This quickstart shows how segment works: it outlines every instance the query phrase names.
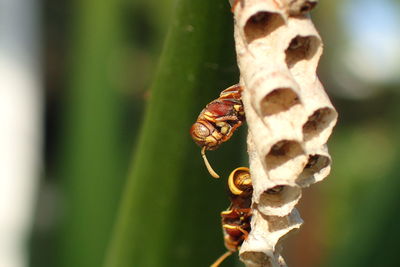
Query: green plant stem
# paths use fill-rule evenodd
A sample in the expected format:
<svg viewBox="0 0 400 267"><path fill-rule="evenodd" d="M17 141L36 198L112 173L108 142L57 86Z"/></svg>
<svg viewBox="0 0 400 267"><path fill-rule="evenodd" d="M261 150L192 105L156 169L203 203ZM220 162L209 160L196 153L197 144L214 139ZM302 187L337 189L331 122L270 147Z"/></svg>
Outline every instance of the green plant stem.
<svg viewBox="0 0 400 267"><path fill-rule="evenodd" d="M200 0L202 1L179 0L176 7L177 12L172 22L155 80L152 87L150 99L128 182L126 186L113 238L109 248L105 266L110 267L143 266L206 266L224 251L218 211L228 203L224 189L225 180L213 180L206 171L200 156L200 148L195 146L189 135L189 128L205 104L218 96L219 91L238 81L234 60L232 29L232 22L228 1ZM236 147L228 146L220 152L221 160L215 166L225 174L235 167L241 153L233 153L238 150L237 143L232 142Z"/></svg>
<svg viewBox="0 0 400 267"><path fill-rule="evenodd" d="M60 246L57 258L57 266L92 267L100 267L110 235L125 171L124 169L123 148L121 138L124 127L121 121L124 103L110 76L110 69L114 54L118 47L120 40L120 25L118 25L119 1L105 1L83 0L77 2L73 9L75 15L72 27L70 63L70 78L63 108L64 117L61 136L62 142L58 162L62 180L62 220L63 224L59 242Z"/></svg>

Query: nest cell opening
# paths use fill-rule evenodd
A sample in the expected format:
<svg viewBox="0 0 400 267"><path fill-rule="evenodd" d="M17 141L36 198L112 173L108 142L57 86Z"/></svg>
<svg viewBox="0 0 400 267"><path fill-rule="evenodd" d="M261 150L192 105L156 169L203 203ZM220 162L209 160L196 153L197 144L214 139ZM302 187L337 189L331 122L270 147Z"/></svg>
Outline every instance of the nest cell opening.
<svg viewBox="0 0 400 267"><path fill-rule="evenodd" d="M261 205L274 208L279 208L286 204L291 202L294 201L299 198L301 193L301 189L298 187L294 187L286 185L278 185L276 186L268 189L264 191L261 195L259 199L259 205Z"/></svg>
<svg viewBox="0 0 400 267"><path fill-rule="evenodd" d="M324 107L326 108L321 108L316 110L313 114L309 116L307 121L303 126L303 131L304 141L308 141L317 136L325 129L329 126L336 116L334 110L328 107Z"/></svg>
<svg viewBox="0 0 400 267"><path fill-rule="evenodd" d="M283 18L280 14L271 12L264 11L260 11L251 16L247 21L244 28L244 32L247 43L250 43L255 40L266 36L281 26L285 24L285 22Z"/></svg>
<svg viewBox="0 0 400 267"><path fill-rule="evenodd" d="M302 155L304 152L301 146L298 142L291 140L282 140L273 145L268 153L265 158L265 162L268 169L273 169L298 156Z"/></svg>
<svg viewBox="0 0 400 267"><path fill-rule="evenodd" d="M241 254L240 257L243 261L252 263L256 266L261 266L270 267L274 266L272 264L269 256L262 252L254 251L246 251Z"/></svg>
<svg viewBox="0 0 400 267"><path fill-rule="evenodd" d="M303 15L308 12L310 11L317 5L318 1L316 0L309 0L303 1L305 0L299 0L301 1L296 1L301 3L297 3L292 1L292 5L289 10L290 15L296 16L299 15Z"/></svg>
<svg viewBox="0 0 400 267"><path fill-rule="evenodd" d="M300 9L300 13L302 14L306 13L310 11L317 5L317 1L313 0L311 1L305 1L303 5L302 5Z"/></svg>
<svg viewBox="0 0 400 267"><path fill-rule="evenodd" d="M309 36L302 36L298 35L292 39L288 47L285 51L286 55L286 63L288 68L292 68L297 62L304 60L310 60L316 53L321 44L320 39L316 36L311 35Z"/></svg>
<svg viewBox="0 0 400 267"><path fill-rule="evenodd" d="M292 107L300 103L299 97L292 89L288 88L279 88L274 90L265 96L261 101L261 109L263 116L268 116L272 115L289 110Z"/></svg>
<svg viewBox="0 0 400 267"><path fill-rule="evenodd" d="M330 165L331 162L329 158L325 156L317 154L313 154L315 155L309 155L308 161L304 168L302 172L296 180L296 183L300 185L301 186L308 186L315 181L314 176L314 175L318 173L323 169Z"/></svg>

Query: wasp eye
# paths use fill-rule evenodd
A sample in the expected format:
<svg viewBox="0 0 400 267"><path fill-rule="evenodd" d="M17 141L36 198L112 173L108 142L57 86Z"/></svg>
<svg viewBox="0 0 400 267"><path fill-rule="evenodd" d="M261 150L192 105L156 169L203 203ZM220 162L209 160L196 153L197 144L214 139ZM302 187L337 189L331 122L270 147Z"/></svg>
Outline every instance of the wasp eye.
<svg viewBox="0 0 400 267"><path fill-rule="evenodd" d="M203 124L199 122L197 122L193 124L190 131L193 137L194 137L198 139L204 139L207 137L211 134L209 129Z"/></svg>

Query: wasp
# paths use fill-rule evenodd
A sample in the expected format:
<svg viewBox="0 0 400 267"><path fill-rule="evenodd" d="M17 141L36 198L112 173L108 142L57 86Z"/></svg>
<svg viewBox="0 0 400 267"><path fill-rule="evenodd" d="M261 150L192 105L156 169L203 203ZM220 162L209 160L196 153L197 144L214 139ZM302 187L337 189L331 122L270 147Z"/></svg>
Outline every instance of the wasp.
<svg viewBox="0 0 400 267"><path fill-rule="evenodd" d="M201 152L202 157L209 172L214 178L219 178L219 176L212 168L205 155L205 150L214 150L218 148L220 144L230 139L236 129L243 124L245 117L243 105L241 98L242 87L238 84L230 87L222 91L219 97L208 104L206 106L200 113L196 122L191 126L190 133L193 139L198 145L202 147Z"/></svg>
<svg viewBox="0 0 400 267"><path fill-rule="evenodd" d="M251 201L253 190L249 169L245 167L240 167L232 171L228 179L229 196L231 203L229 207L226 211L221 212L221 220L224 237L224 241L227 252L218 258L210 267L217 267L230 255L239 250L244 240L246 240L251 229L250 221L252 216L251 205Z"/></svg>

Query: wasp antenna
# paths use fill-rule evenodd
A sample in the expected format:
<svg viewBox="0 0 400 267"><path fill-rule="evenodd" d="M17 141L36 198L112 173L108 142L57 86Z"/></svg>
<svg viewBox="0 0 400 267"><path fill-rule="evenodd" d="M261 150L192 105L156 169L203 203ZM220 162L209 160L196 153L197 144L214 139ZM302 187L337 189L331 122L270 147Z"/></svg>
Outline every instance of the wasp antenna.
<svg viewBox="0 0 400 267"><path fill-rule="evenodd" d="M212 267L217 267L228 257L233 253L232 251L228 251L226 252L222 255L211 265L209 266Z"/></svg>
<svg viewBox="0 0 400 267"><path fill-rule="evenodd" d="M204 145L203 148L201 150L201 154L207 169L212 177L216 178L220 178L220 177L212 168L207 158L206 159L205 151L206 147Z"/></svg>

